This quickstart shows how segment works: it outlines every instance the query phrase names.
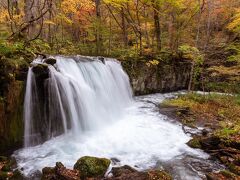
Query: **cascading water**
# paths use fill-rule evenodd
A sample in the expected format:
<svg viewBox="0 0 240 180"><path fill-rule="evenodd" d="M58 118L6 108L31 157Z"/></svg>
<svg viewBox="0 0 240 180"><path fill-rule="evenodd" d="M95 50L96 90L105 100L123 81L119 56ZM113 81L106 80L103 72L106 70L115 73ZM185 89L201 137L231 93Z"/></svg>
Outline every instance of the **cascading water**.
<svg viewBox="0 0 240 180"><path fill-rule="evenodd" d="M103 63L97 59L82 56L70 57L56 56L57 61L54 66L43 63L41 59L37 59L33 62L34 66L29 69L25 101L25 148L16 151L13 156L16 158L19 169L23 170L23 173L31 179L34 179L31 175L47 166L54 166L56 162L60 161L69 168L72 168L77 159L83 156L93 156L117 159L117 162L112 162L112 166L119 166L127 164L140 170L165 167L174 177L174 179L185 180L198 180L203 178L204 168L220 169L218 165L208 159L208 155L199 150L192 149L185 144L191 139L184 133L180 124L167 117L160 114L156 105L169 97L174 97L174 94L157 94L137 97L132 100L132 95L128 77L118 62L112 59L108 59ZM200 167L204 167L202 171Z"/></svg>
<svg viewBox="0 0 240 180"><path fill-rule="evenodd" d="M25 147L27 147L39 144L56 136L70 131L77 136L81 135L82 131L92 130L104 125L121 116L122 110L131 102L132 96L131 90L128 77L118 62L112 59L106 59L105 63L102 62L96 59L78 56L72 58L68 57L56 56L57 63L54 66L43 63L41 59L36 59L33 63L35 67L44 69L44 72L34 72L34 66L29 69L26 92L25 99L24 119L25 119L25 137L24 141Z"/></svg>

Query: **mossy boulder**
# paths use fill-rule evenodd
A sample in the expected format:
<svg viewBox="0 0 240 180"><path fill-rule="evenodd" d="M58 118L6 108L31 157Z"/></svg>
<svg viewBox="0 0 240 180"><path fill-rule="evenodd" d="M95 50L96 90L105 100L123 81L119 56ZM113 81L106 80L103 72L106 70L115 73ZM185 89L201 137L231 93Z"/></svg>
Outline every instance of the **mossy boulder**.
<svg viewBox="0 0 240 180"><path fill-rule="evenodd" d="M196 137L187 142L187 145L193 148L199 148L200 149L201 148L201 144L199 138Z"/></svg>
<svg viewBox="0 0 240 180"><path fill-rule="evenodd" d="M54 58L48 58L43 61L46 63L52 65L56 64L57 60Z"/></svg>
<svg viewBox="0 0 240 180"><path fill-rule="evenodd" d="M32 71L36 74L34 75L39 75L37 76L44 74L48 74L49 70L48 69L48 65L44 64L36 64L38 65L33 66Z"/></svg>
<svg viewBox="0 0 240 180"><path fill-rule="evenodd" d="M77 161L74 166L74 169L79 171L80 173L81 178L86 179L84 178L93 177L103 177L107 170L111 162L109 159L103 158L92 157L88 156L84 156Z"/></svg>

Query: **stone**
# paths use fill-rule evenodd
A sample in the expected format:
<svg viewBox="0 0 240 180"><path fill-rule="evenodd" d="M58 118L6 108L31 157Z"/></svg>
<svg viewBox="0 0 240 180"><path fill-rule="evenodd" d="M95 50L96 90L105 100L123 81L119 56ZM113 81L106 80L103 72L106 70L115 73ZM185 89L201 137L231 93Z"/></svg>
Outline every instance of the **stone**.
<svg viewBox="0 0 240 180"><path fill-rule="evenodd" d="M210 136L212 137L201 138L200 143L203 149L209 150L213 150L218 149L219 144L221 143L220 138L215 136Z"/></svg>
<svg viewBox="0 0 240 180"><path fill-rule="evenodd" d="M105 174L108 169L109 166L111 162L109 159L103 158L92 157L88 156L84 156L77 161L74 166L74 169L79 171L81 178L86 179L84 178L99 177L104 177Z"/></svg>
<svg viewBox="0 0 240 180"><path fill-rule="evenodd" d="M148 172L148 179L153 180L172 180L172 178L167 172L160 170L152 170Z"/></svg>
<svg viewBox="0 0 240 180"><path fill-rule="evenodd" d="M48 58L44 60L44 63L52 65L56 64L57 60L53 58Z"/></svg>
<svg viewBox="0 0 240 180"><path fill-rule="evenodd" d="M44 167L42 170L42 176L41 180L53 180L57 178L55 172L55 168L51 167Z"/></svg>
<svg viewBox="0 0 240 180"><path fill-rule="evenodd" d="M199 148L200 149L201 148L201 144L200 143L199 138L195 137L194 138L187 142L187 145L193 148Z"/></svg>
<svg viewBox="0 0 240 180"><path fill-rule="evenodd" d="M79 172L78 170L74 170L68 169L60 162L57 162L55 167L46 167L42 169L42 180L57 180L61 179L62 180L79 180L80 178Z"/></svg>
<svg viewBox="0 0 240 180"><path fill-rule="evenodd" d="M146 172L138 171L133 168L129 166L125 165L126 166L118 167L114 167L111 172L113 175L114 176L108 179L113 180L172 180L171 176L166 172L161 170L150 170Z"/></svg>

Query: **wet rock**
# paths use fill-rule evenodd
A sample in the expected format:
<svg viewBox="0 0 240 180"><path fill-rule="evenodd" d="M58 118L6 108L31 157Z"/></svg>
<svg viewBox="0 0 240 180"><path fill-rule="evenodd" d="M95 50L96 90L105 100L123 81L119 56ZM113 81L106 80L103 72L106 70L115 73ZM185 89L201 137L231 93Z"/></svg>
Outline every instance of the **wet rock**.
<svg viewBox="0 0 240 180"><path fill-rule="evenodd" d="M10 179L11 180L22 180L26 179L22 173L18 170L15 170L13 173L13 174Z"/></svg>
<svg viewBox="0 0 240 180"><path fill-rule="evenodd" d="M207 136L209 132L205 129L204 130L203 128L202 133L203 136Z"/></svg>
<svg viewBox="0 0 240 180"><path fill-rule="evenodd" d="M120 161L119 159L115 158L111 158L111 161L113 164L114 165L118 164Z"/></svg>
<svg viewBox="0 0 240 180"><path fill-rule="evenodd" d="M126 165L121 167L116 167L112 169L113 178L112 176L110 179L111 180L170 180L172 179L170 175L164 171L158 170L152 170L145 172L140 172L129 166Z"/></svg>
<svg viewBox="0 0 240 180"><path fill-rule="evenodd" d="M133 173L139 172L138 171L131 167L127 165L120 167L113 167L111 173L112 173L114 177L120 177L121 175Z"/></svg>
<svg viewBox="0 0 240 180"><path fill-rule="evenodd" d="M58 179L65 180L79 180L80 178L79 172L76 170L67 169L61 162L57 162L55 167L46 167L42 169L42 180L60 180Z"/></svg>
<svg viewBox="0 0 240 180"><path fill-rule="evenodd" d="M105 64L105 61L104 57L98 57L99 60L104 64Z"/></svg>
<svg viewBox="0 0 240 180"><path fill-rule="evenodd" d="M11 178L11 174L7 172L1 171L0 172L0 180L4 180L9 178L10 176Z"/></svg>
<svg viewBox="0 0 240 180"><path fill-rule="evenodd" d="M46 63L52 65L56 64L57 60L54 58L48 58L43 61Z"/></svg>
<svg viewBox="0 0 240 180"><path fill-rule="evenodd" d="M0 162L8 161L7 160L8 158L4 156L0 156Z"/></svg>
<svg viewBox="0 0 240 180"><path fill-rule="evenodd" d="M222 171L218 173L210 173L206 174L206 176L207 180L236 180L240 178L240 177L228 171Z"/></svg>
<svg viewBox="0 0 240 180"><path fill-rule="evenodd" d="M230 171L238 175L239 177L240 175L240 166L239 166L234 163L230 163L232 164L228 164L230 165L228 166Z"/></svg>
<svg viewBox="0 0 240 180"><path fill-rule="evenodd" d="M57 178L55 172L55 168L51 167L44 167L42 170L42 178L40 179L44 180L48 180L55 179Z"/></svg>
<svg viewBox="0 0 240 180"><path fill-rule="evenodd" d="M219 137L213 136L209 136L211 137L201 138L200 142L203 149L210 150L218 149L220 147L218 147L221 142Z"/></svg>
<svg viewBox="0 0 240 180"><path fill-rule="evenodd" d="M167 172L160 170L152 170L154 171L149 171L148 174L148 179L153 180L172 180L172 178Z"/></svg>
<svg viewBox="0 0 240 180"><path fill-rule="evenodd" d="M187 145L193 148L199 148L200 149L201 148L201 144L199 138L195 137L192 139L188 142L187 141Z"/></svg>
<svg viewBox="0 0 240 180"><path fill-rule="evenodd" d="M11 171L11 167L10 164L6 164L2 166L4 167L1 168L1 170L6 172Z"/></svg>
<svg viewBox="0 0 240 180"><path fill-rule="evenodd" d="M34 66L33 66L32 70L35 74L35 75L39 76L44 75L48 75L49 70L48 69L48 65L44 64L38 64Z"/></svg>
<svg viewBox="0 0 240 180"><path fill-rule="evenodd" d="M109 159L103 158L92 157L88 156L84 156L77 161L74 166L74 169L79 171L80 173L81 178L86 179L84 178L95 177L103 177L107 170L111 162Z"/></svg>

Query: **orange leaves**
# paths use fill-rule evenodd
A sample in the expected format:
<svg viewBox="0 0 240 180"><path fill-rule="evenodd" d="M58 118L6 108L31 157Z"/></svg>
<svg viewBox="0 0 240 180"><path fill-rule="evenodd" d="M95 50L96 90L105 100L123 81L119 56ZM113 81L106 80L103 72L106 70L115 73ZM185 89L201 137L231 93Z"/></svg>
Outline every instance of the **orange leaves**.
<svg viewBox="0 0 240 180"><path fill-rule="evenodd" d="M86 23L87 19L87 17L93 13L95 8L94 5L93 1L89 0L63 0L61 4L61 9L63 13L61 14L65 15L64 19L68 21L66 22L74 22L74 21Z"/></svg>

